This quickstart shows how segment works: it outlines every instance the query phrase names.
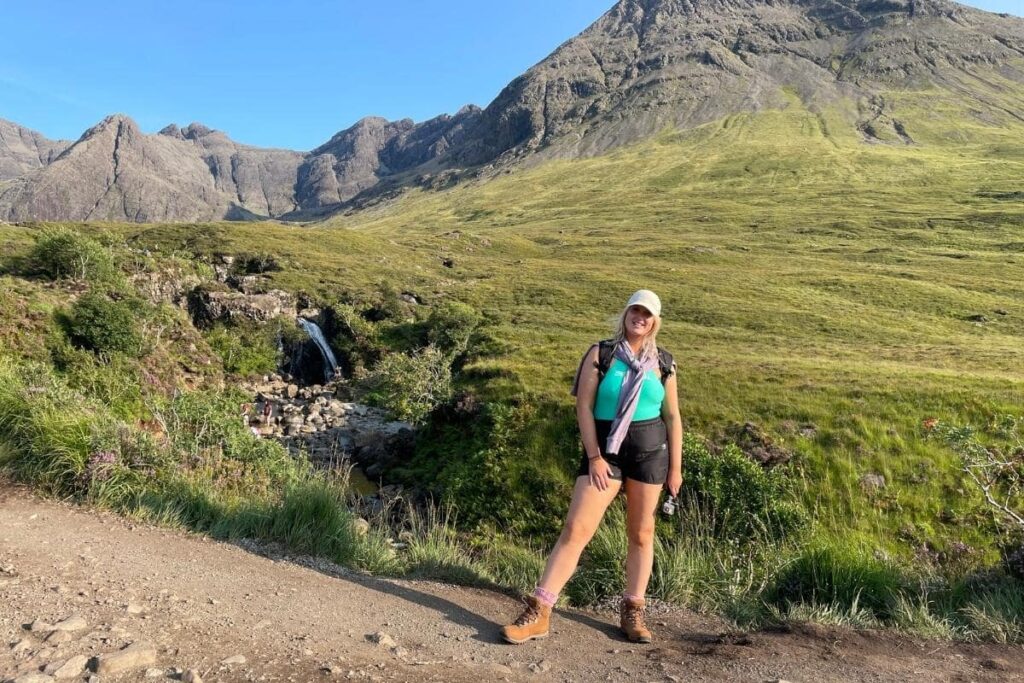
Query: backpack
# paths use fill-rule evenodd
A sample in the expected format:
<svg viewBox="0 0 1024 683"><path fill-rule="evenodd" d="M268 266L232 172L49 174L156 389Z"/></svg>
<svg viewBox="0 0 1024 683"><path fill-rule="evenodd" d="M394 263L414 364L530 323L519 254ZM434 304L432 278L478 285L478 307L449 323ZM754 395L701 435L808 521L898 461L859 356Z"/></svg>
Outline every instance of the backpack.
<svg viewBox="0 0 1024 683"><path fill-rule="evenodd" d="M603 380L613 361L616 343L615 340L609 339L599 341L598 346L599 351L597 367L599 375L598 380L598 385ZM664 385L667 380L674 372L674 360L672 354L658 346L658 353L659 367L661 374L661 383Z"/></svg>

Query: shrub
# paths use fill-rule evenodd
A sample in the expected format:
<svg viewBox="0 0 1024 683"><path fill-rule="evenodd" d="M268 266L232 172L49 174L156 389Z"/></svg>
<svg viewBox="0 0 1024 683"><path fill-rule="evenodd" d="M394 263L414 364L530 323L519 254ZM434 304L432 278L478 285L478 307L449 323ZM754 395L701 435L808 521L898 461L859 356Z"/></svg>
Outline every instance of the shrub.
<svg viewBox="0 0 1024 683"><path fill-rule="evenodd" d="M406 485L429 489L440 501L457 505L460 523L466 527L479 529L481 524L492 525L510 534L543 536L545 544L558 532L570 499L570 493L561 463L550 455L570 449L576 460L576 436L568 427L575 417L563 406L528 398L520 405L498 402L481 404L471 419L453 409L445 409L434 413L431 420L419 431L413 457L388 474ZM562 435L571 435L570 444L562 443Z"/></svg>
<svg viewBox="0 0 1024 683"><path fill-rule="evenodd" d="M114 301L99 292L89 292L81 297L72 305L68 323L68 330L71 340L80 347L99 353L108 354L118 352L135 357L142 355L142 340L134 310L134 304L128 300Z"/></svg>
<svg viewBox="0 0 1024 683"><path fill-rule="evenodd" d="M277 345L272 337L273 329L269 327L260 327L254 324L242 324L236 323L231 325L217 324L204 335L208 344L221 359L226 372L241 376L263 375L274 372L280 360Z"/></svg>
<svg viewBox="0 0 1024 683"><path fill-rule="evenodd" d="M737 447L729 446L717 455L712 455L704 444L696 437L687 434L684 444L684 481L683 496L705 512L711 524L707 532L713 536L744 541L766 537L779 538L796 534L808 525L807 512L790 498L784 469L778 468L767 470L748 458Z"/></svg>
<svg viewBox="0 0 1024 683"><path fill-rule="evenodd" d="M452 377L449 359L434 346L428 346L418 353L411 355L393 353L385 356L363 380L367 400L389 410L398 418L421 424L434 409L451 398L452 392Z"/></svg>
<svg viewBox="0 0 1024 683"><path fill-rule="evenodd" d="M96 281L112 280L116 273L114 262L108 250L96 240L64 228L57 228L41 232L28 256L28 268L32 273L55 279L67 278Z"/></svg>
<svg viewBox="0 0 1024 683"><path fill-rule="evenodd" d="M143 384L138 361L117 353L107 359L101 358L91 351L75 347L61 329L54 329L47 340L47 347L53 364L69 387L99 401L106 406L119 418L130 421L143 414L145 410L142 392Z"/></svg>
<svg viewBox="0 0 1024 683"><path fill-rule="evenodd" d="M448 301L434 308L427 320L429 342L453 358L459 357L468 351L471 337L479 326L482 319L479 313L471 307L460 302Z"/></svg>
<svg viewBox="0 0 1024 683"><path fill-rule="evenodd" d="M329 342L344 370L353 374L366 369L382 356L384 351L376 325L362 317L352 305L340 304L330 308L325 311L329 327L333 330L333 335Z"/></svg>

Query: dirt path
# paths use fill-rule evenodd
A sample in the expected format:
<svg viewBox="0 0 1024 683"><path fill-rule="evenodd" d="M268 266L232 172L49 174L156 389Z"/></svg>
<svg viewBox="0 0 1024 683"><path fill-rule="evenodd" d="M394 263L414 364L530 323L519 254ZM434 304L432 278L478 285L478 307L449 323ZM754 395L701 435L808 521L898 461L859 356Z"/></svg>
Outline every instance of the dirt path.
<svg viewBox="0 0 1024 683"><path fill-rule="evenodd" d="M155 660L119 674L98 676L102 682L180 679L191 668L207 681L318 681L341 680L404 681L777 681L1024 681L1024 648L919 641L883 634L810 627L790 633L734 634L719 620L682 611L652 617L658 641L647 648L624 643L613 626L614 614L575 611L559 611L552 639L515 648L497 640L498 625L517 612L517 602L501 594L424 582L383 580L351 573L318 563L311 567L177 531L137 525L112 515L59 504L4 486L0 498L0 681L53 670L74 656L111 653L130 643L151 643ZM45 640L51 628L31 632L25 627L37 620L53 624L73 615L83 618L85 627ZM395 644L374 644L367 635L384 632ZM65 680L88 680L88 669ZM223 664L223 660L240 655L245 663Z"/></svg>

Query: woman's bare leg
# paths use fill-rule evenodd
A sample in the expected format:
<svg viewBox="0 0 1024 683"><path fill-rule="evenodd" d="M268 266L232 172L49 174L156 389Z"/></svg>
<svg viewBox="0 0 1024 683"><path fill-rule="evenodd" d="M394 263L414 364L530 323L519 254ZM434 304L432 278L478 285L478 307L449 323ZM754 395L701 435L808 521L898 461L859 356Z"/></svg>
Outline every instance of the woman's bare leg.
<svg viewBox="0 0 1024 683"><path fill-rule="evenodd" d="M592 484L587 476L581 476L577 478L569 511L561 534L548 559L546 567L538 587L557 595L572 576L577 566L583 550L594 534L609 504L613 501L621 486L621 482L610 479L608 488L604 491L600 491Z"/></svg>
<svg viewBox="0 0 1024 683"><path fill-rule="evenodd" d="M653 566L654 550L653 544L655 524L655 512L663 484L647 484L626 478L625 489L627 501L626 519L628 543L626 566L626 594L642 597L645 595Z"/></svg>

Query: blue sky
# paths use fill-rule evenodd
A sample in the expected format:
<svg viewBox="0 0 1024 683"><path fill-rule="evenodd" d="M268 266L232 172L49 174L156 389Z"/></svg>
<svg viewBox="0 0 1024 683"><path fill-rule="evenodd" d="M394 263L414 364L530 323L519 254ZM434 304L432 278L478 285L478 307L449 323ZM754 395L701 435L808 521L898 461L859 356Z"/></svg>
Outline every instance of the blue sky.
<svg viewBox="0 0 1024 683"><path fill-rule="evenodd" d="M134 118L147 133L169 124L199 121L247 144L308 150L366 115L423 120L470 103L486 106L509 81L591 23L614 4L614 0L517 0L513 2L380 0L373 2L310 0L288 3L269 0L135 1L40 0L10 3L4 8L5 34L0 46L0 116L56 138L74 139L109 113L122 112ZM1024 15L1024 0L980 0L970 3L985 10Z"/></svg>

